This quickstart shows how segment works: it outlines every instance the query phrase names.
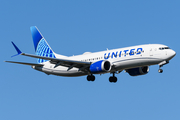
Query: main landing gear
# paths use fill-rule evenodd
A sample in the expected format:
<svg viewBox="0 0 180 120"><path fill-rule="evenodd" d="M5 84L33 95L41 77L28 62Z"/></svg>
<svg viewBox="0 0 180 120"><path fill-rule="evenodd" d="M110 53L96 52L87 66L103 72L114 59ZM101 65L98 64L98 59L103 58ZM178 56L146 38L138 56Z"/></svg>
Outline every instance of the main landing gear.
<svg viewBox="0 0 180 120"><path fill-rule="evenodd" d="M117 77L115 77L115 73L113 73L113 76L109 77L109 82L111 82L112 84L112 82L116 83L117 81ZM95 76L92 74L90 75L88 75L87 78L88 81L94 81L95 80Z"/></svg>
<svg viewBox="0 0 180 120"><path fill-rule="evenodd" d="M113 76L109 77L109 82L113 82L116 83L117 81L117 77L115 77L115 73L113 73Z"/></svg>
<svg viewBox="0 0 180 120"><path fill-rule="evenodd" d="M88 81L94 81L95 80L95 76L91 74L92 75L88 75L87 78Z"/></svg>

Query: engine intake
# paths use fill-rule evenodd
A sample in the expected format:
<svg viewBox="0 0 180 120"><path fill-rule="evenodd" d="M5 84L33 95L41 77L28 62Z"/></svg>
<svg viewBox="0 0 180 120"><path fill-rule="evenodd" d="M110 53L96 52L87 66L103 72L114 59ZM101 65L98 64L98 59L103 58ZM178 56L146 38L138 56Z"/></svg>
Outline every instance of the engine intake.
<svg viewBox="0 0 180 120"><path fill-rule="evenodd" d="M100 60L102 61L98 61L92 64L91 63L90 70L91 72L96 74L97 73L102 73L107 72L111 70L111 63L110 62L105 60Z"/></svg>
<svg viewBox="0 0 180 120"><path fill-rule="evenodd" d="M147 66L142 67L134 68L126 70L126 72L130 73L129 74L129 75L134 76L144 75L148 73L149 71L149 67Z"/></svg>

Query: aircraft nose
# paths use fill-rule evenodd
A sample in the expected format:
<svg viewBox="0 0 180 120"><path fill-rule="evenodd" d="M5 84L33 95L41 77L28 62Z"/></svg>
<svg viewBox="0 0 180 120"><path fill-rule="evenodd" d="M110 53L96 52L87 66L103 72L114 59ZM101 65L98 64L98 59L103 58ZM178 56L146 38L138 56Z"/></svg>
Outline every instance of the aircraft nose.
<svg viewBox="0 0 180 120"><path fill-rule="evenodd" d="M173 58L176 54L177 53L173 50L171 50L171 58Z"/></svg>
<svg viewBox="0 0 180 120"><path fill-rule="evenodd" d="M176 53L173 49L172 52L173 58L176 54Z"/></svg>

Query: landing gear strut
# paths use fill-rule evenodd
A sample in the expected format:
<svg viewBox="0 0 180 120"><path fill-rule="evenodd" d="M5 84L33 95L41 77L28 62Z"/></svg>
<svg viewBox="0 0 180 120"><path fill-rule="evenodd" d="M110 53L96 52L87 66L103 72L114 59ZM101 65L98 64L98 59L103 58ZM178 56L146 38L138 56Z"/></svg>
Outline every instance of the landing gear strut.
<svg viewBox="0 0 180 120"><path fill-rule="evenodd" d="M163 65L170 63L168 62L170 61L161 61L163 62L159 63L159 68L158 72L161 73L164 71L160 68L164 66Z"/></svg>
<svg viewBox="0 0 180 120"><path fill-rule="evenodd" d="M87 78L88 81L94 81L95 80L95 76L91 74L92 75L88 75Z"/></svg>
<svg viewBox="0 0 180 120"><path fill-rule="evenodd" d="M159 69L158 72L161 73L164 71L160 68L164 66L163 65L159 65Z"/></svg>
<svg viewBox="0 0 180 120"><path fill-rule="evenodd" d="M115 73L113 73L113 76L109 77L109 82L113 82L116 83L117 81L117 77L115 77Z"/></svg>

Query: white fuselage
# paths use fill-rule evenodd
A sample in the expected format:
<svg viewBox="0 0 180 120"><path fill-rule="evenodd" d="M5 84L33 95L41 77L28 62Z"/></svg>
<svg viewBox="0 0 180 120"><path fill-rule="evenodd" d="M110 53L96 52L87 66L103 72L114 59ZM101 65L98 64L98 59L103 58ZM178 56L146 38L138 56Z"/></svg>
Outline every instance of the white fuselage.
<svg viewBox="0 0 180 120"><path fill-rule="evenodd" d="M88 53L88 52L81 55L74 56L68 57L64 57L64 59L74 60L87 62L91 62L93 63L102 60L106 60L110 62L112 66L111 70L107 72L109 72L112 73L117 71L121 72L122 70L126 70L132 68L140 67L144 66L148 66L158 64L162 62L163 61L168 61L174 57L176 53L171 49L164 45L158 44L150 44L148 45L141 45L129 47L122 48L92 53ZM48 74L52 74L62 76L81 76L89 74L89 72L82 71L77 68L73 67L72 69L68 70L68 67L60 66L55 67L55 64L52 64L48 61L44 63L43 62L44 66L42 67L32 67L35 69L44 72ZM59 58L58 55L55 57Z"/></svg>

